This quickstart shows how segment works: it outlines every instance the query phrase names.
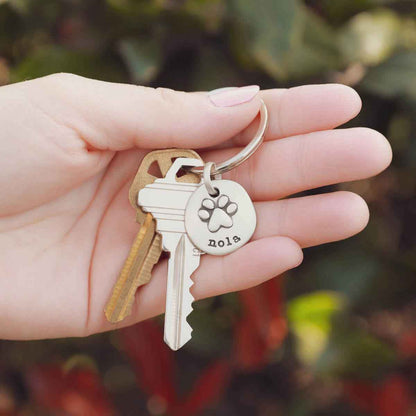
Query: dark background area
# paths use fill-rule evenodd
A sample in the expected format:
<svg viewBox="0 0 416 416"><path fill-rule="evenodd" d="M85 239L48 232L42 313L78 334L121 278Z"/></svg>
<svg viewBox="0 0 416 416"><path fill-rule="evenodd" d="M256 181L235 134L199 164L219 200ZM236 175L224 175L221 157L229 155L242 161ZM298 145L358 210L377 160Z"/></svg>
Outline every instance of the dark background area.
<svg viewBox="0 0 416 416"><path fill-rule="evenodd" d="M394 153L393 165L377 178L323 189L347 189L359 193L370 203L371 221L364 233L346 241L305 250L305 262L300 268L250 290L198 302L192 317L194 338L181 352L173 353L163 345L160 318L117 332L84 338L30 342L0 342L0 416L61 415L79 416L146 415L377 416L416 416L415 382L416 378L416 247L415 196L416 173L416 2L411 0L175 0L0 0L0 85L63 71L109 81L125 82L187 90L208 90L224 86L258 84L263 88L286 87L308 83L340 82L356 88L364 100L362 113L349 125L362 125L379 130L390 139Z"/></svg>

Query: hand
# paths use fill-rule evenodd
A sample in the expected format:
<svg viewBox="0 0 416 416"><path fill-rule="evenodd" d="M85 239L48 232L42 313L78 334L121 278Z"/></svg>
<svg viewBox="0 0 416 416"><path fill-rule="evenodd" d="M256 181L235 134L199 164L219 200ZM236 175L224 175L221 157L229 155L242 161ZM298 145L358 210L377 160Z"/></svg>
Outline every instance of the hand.
<svg viewBox="0 0 416 416"><path fill-rule="evenodd" d="M346 238L362 230L368 222L368 208L360 197L348 191L281 200L289 195L320 186L365 178L377 174L389 165L392 151L385 138L375 131L365 128L331 130L355 116L360 111L361 101L352 89L339 85L305 86L286 90L280 89L258 92L254 87L211 96L206 93L188 93L101 82L66 74L59 74L0 88L0 338L25 339L87 335L117 327L105 321L104 308L138 228L134 221L135 213L128 201L128 188L143 156L152 149L173 147L199 149L204 160L222 161L235 153L254 135L261 97L269 109L270 123L265 142L251 159L225 176L243 184L255 203L259 223L252 242L227 257L202 256L200 267L194 275L193 293L196 299L251 287L300 264L302 260L302 248ZM118 326L125 326L161 313L164 306L167 266L165 261L155 267L152 281L138 292L132 315Z"/></svg>

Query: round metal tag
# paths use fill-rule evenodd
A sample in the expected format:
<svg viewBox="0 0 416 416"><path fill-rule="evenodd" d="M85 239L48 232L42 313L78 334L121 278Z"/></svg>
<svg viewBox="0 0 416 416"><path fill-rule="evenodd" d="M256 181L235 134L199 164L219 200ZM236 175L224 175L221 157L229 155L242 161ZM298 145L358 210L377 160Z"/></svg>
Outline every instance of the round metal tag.
<svg viewBox="0 0 416 416"><path fill-rule="evenodd" d="M188 202L185 212L185 226L187 234L194 245L203 252L214 255L226 255L236 250L250 240L256 227L256 214L252 201L243 187L234 181L224 180L212 180L211 184L218 192L218 196L210 196L204 183L193 192Z"/></svg>

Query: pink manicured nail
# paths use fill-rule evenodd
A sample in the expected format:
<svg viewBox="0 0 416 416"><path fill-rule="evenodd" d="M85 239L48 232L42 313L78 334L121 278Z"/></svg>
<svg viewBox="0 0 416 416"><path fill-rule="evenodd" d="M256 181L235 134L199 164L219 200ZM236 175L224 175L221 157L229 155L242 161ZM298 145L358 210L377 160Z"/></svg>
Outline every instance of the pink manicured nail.
<svg viewBox="0 0 416 416"><path fill-rule="evenodd" d="M230 87L217 89L209 92L209 97L211 101L215 106L222 107L228 107L238 105L252 100L258 93L260 89L256 84L248 86L237 88Z"/></svg>

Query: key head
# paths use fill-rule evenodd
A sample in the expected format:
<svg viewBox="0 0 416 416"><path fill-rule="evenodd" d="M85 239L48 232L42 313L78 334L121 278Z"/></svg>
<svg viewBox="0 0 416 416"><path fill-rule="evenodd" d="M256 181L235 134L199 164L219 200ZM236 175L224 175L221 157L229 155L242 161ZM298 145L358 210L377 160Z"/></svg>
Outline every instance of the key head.
<svg viewBox="0 0 416 416"><path fill-rule="evenodd" d="M139 191L138 198L139 206L146 212L151 213L156 222L156 228L164 237L164 232L185 233L184 222L184 215L186 206L189 199L195 190L199 185L199 183L191 183L179 182L177 174L183 166L202 166L203 162L199 159L181 158L177 158L164 178L160 178L156 180L151 184L147 185Z"/></svg>
<svg viewBox="0 0 416 416"><path fill-rule="evenodd" d="M129 191L129 200L131 205L136 209L137 215L137 221L141 223L144 221L145 216L138 204L138 192L147 185L153 183L158 177L151 173L152 164L156 163L162 177L165 177L174 162L178 158L189 158L203 160L195 151L187 149L164 149L162 150L156 150L149 153L144 157L137 172ZM191 183L199 183L200 179L199 175L187 173L177 179L178 182Z"/></svg>

